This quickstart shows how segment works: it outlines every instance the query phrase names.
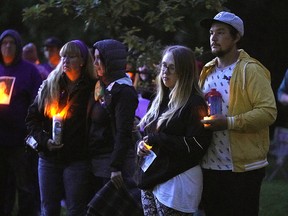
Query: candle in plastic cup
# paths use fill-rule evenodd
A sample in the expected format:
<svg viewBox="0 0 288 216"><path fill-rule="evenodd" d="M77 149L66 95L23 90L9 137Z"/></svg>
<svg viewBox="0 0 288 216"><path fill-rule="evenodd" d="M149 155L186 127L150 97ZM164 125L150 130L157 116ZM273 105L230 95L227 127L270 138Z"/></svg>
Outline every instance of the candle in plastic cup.
<svg viewBox="0 0 288 216"><path fill-rule="evenodd" d="M55 143L55 144L59 145L61 144L62 134L62 129L63 123L62 121L63 119L61 115L57 114L58 115L53 116L52 127L52 137Z"/></svg>

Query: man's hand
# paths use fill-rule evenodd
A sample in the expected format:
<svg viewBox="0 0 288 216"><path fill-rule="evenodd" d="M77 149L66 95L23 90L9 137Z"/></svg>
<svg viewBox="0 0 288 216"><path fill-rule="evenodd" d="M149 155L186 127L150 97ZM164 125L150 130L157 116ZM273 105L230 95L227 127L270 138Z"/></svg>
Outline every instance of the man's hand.
<svg viewBox="0 0 288 216"><path fill-rule="evenodd" d="M201 120L201 121L204 125L204 127L210 129L214 131L218 131L225 130L228 128L227 118L223 115L218 114L211 116L209 119L205 120Z"/></svg>

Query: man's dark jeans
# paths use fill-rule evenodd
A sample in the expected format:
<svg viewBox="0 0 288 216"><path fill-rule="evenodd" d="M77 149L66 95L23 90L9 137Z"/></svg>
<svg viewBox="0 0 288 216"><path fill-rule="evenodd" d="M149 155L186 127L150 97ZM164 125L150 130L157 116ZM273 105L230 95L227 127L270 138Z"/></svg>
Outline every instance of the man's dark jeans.
<svg viewBox="0 0 288 216"><path fill-rule="evenodd" d="M202 202L206 216L257 216L259 209L259 202L260 192L262 181L265 175L265 168L261 168L259 169L245 172L241 172L237 173L230 171L223 171L211 170L203 169L203 187Z"/></svg>

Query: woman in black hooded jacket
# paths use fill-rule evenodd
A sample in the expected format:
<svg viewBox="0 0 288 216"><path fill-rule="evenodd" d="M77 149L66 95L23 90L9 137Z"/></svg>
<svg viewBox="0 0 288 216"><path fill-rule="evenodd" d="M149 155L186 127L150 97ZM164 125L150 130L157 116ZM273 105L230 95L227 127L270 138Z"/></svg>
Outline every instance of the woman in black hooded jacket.
<svg viewBox="0 0 288 216"><path fill-rule="evenodd" d="M126 62L127 52L126 48L121 42L111 39L106 39L95 43L93 47L95 60L94 62L99 81L96 83L94 95L91 99L88 107L89 131L89 149L91 154L92 160L93 173L95 177L96 187L96 191L101 188L111 179L116 188L121 188L125 184L123 180L131 180L135 169L135 149L132 140L132 132L135 113L138 103L138 99L136 91L133 86L131 79L126 74Z"/></svg>

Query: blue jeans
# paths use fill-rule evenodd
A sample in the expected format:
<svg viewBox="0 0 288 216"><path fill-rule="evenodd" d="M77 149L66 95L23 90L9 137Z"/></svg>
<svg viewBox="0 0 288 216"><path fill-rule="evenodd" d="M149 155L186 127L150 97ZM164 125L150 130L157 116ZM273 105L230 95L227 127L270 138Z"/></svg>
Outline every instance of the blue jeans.
<svg viewBox="0 0 288 216"><path fill-rule="evenodd" d="M92 196L91 191L89 163L88 161L80 161L74 162L67 164L57 164L53 162L40 158L38 167L39 179L41 202L41 216L55 216L60 215L61 205L61 199L65 198L67 210L67 216L81 216L86 214L87 205L90 200Z"/></svg>

